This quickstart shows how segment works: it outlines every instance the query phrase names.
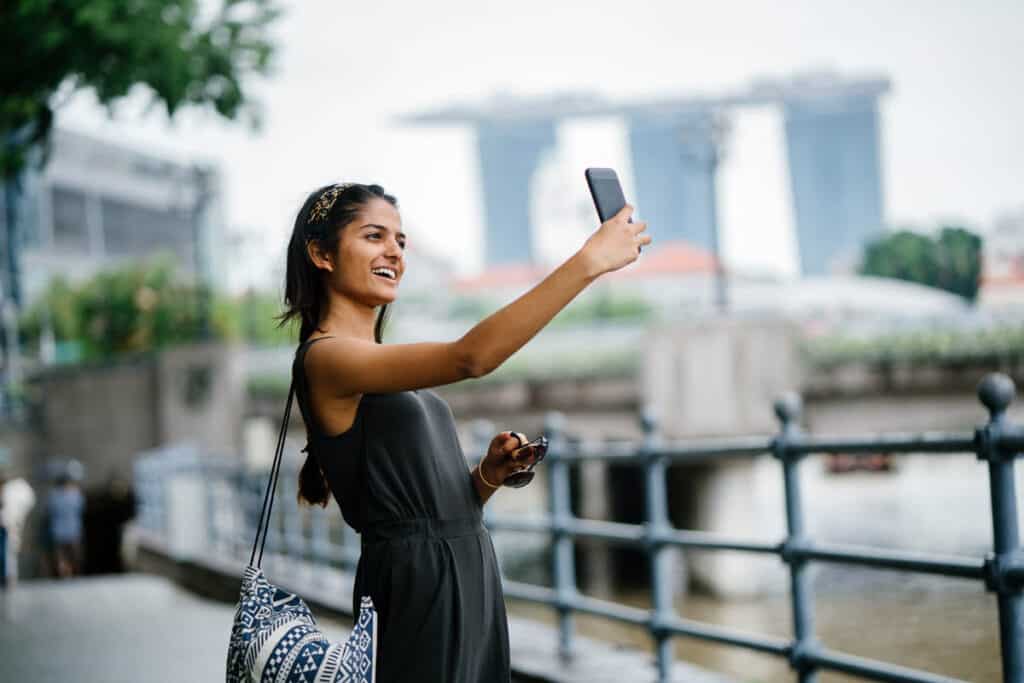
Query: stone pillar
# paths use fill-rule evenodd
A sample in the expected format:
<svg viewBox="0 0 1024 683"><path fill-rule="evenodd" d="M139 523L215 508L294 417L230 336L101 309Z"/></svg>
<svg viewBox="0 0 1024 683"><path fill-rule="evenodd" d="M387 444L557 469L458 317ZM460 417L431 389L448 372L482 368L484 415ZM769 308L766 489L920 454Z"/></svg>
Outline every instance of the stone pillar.
<svg viewBox="0 0 1024 683"><path fill-rule="evenodd" d="M643 370L643 396L655 413L664 440L735 437L745 435L773 435L777 428L772 409L773 401L780 393L798 388L800 375L796 331L786 322L762 320L706 319L651 330ZM676 513L673 523L675 527L722 533L736 538L775 543L784 536L783 502L777 464L768 457L722 460L684 469L670 479L669 504ZM687 554L687 570L697 584L721 596L743 596L785 587L785 568L776 557L759 557L751 554L714 551ZM679 500L679 496L692 496L690 500ZM690 479L680 484L680 475Z"/></svg>

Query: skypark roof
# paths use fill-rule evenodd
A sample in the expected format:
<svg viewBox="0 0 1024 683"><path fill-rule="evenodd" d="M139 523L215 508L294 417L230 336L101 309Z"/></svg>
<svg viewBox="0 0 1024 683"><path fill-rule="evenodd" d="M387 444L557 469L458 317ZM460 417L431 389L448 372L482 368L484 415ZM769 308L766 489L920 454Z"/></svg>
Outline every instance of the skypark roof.
<svg viewBox="0 0 1024 683"><path fill-rule="evenodd" d="M813 72L784 79L758 78L743 88L716 94L694 93L633 99L626 101L614 101L603 95L592 91L565 92L539 95L517 95L498 93L476 103L457 103L449 106L398 116L398 123L420 125L444 125L456 123L477 123L499 121L544 121L574 117L618 116L641 117L675 117L701 113L723 108L780 104L796 102L810 103L819 100L851 99L880 95L890 90L891 83L888 77L879 74L845 77L833 72Z"/></svg>

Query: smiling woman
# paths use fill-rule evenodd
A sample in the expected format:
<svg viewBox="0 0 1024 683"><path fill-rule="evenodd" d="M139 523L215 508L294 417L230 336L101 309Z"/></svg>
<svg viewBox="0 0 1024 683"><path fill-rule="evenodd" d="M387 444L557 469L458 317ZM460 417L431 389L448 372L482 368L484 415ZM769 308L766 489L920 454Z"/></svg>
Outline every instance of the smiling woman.
<svg viewBox="0 0 1024 683"><path fill-rule="evenodd" d="M382 334L387 308L396 298L405 267L406 239L395 199L377 185L344 184L323 187L312 193L298 215L289 249L284 320L300 319L300 342L293 367L295 393L307 428L308 454L299 476L299 501L326 506L332 493L346 522L363 536L353 595L355 609L370 598L378 611L376 682L388 683L416 679L467 683L510 680L507 622L497 559L481 516L482 500L459 444L450 407L436 392L416 390L469 376L471 365L448 344L382 345ZM368 351L396 350L390 358L369 358ZM416 368L425 375L409 385L408 367ZM498 445L504 447L518 439L505 432ZM388 378L384 383L363 383L367 376ZM490 475L501 481L500 469Z"/></svg>
<svg viewBox="0 0 1024 683"><path fill-rule="evenodd" d="M524 435L505 430L494 437L479 464L470 470L459 442L452 409L432 388L490 373L528 341L597 276L635 261L642 245L651 241L642 222L630 223L631 206L604 223L583 248L530 291L481 322L455 342L381 343L386 309L396 299L405 268L405 237L396 200L377 185L346 184L321 187L308 197L297 217L288 250L283 323L300 319L300 343L292 367L293 388L307 430L307 458L299 473L299 501L326 507L332 495L346 522L362 536L353 592L353 615L367 597L379 612L376 683L418 680L451 683L510 682L509 635L499 566L490 535L482 522L482 506L497 489L529 484L530 470L544 452Z"/></svg>

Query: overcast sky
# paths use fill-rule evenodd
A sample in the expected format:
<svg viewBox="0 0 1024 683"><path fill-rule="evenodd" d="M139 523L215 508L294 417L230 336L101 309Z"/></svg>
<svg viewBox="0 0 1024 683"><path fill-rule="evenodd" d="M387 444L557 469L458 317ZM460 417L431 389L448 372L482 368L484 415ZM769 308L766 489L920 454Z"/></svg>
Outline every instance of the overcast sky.
<svg viewBox="0 0 1024 683"><path fill-rule="evenodd" d="M653 95L727 92L761 76L787 77L801 70L832 68L843 74L882 73L892 78L893 89L881 103L884 209L890 224L928 227L941 220L957 220L984 231L998 214L1024 205L1024 38L1024 2L1009 0L982 2L865 1L711 2L592 0L585 2L452 0L356 3L307 0L291 3L274 31L280 48L274 76L252 83L251 93L262 103L266 125L258 133L205 112L184 112L171 124L159 111L144 113L143 97L133 97L110 118L88 95L76 97L59 115L58 122L76 130L142 146L176 158L199 158L218 163L224 178L227 225L248 237L247 259L255 264L281 258L294 215L305 194L320 183L349 180L380 182L399 199L408 237L451 259L464 275L478 270L482 255L481 203L474 136L465 128L421 128L396 125L395 115L484 98L496 92L542 94L570 90L594 90L614 99ZM779 115L768 109L738 115L718 187L727 260L734 265L791 273L796 261ZM535 180L539 255L551 261L568 256L596 226L567 211L587 198L582 172L587 164L621 168L628 196L632 180L622 125L610 120L567 124L559 130L563 145Z"/></svg>

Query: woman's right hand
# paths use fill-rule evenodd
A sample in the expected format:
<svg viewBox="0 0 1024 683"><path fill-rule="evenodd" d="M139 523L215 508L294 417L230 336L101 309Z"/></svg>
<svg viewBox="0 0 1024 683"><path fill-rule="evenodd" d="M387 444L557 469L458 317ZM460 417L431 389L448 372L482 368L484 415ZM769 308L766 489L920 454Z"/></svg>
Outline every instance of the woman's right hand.
<svg viewBox="0 0 1024 683"><path fill-rule="evenodd" d="M593 264L596 272L600 274L617 270L634 261L639 257L641 246L649 244L652 239L650 235L640 234L647 228L647 223L643 221L632 223L628 222L634 210L630 204L626 204L618 213L603 223L596 232L589 237L581 250Z"/></svg>

